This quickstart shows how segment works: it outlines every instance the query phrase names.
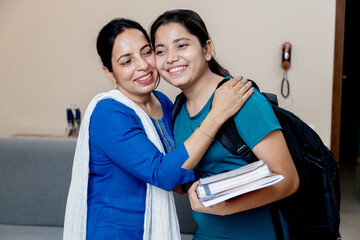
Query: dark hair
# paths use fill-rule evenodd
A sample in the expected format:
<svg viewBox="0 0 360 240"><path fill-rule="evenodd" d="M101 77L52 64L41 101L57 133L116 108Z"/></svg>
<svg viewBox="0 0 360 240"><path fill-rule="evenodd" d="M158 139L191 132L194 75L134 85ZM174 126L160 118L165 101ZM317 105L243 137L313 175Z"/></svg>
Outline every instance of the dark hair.
<svg viewBox="0 0 360 240"><path fill-rule="evenodd" d="M160 26L165 25L171 23L179 23L187 29L187 31L197 37L202 47L205 47L207 40L210 40L210 37L204 22L199 15L195 12L191 10L179 9L167 11L161 15L155 20L151 26L150 34L153 47L155 44L155 36L156 32ZM213 56L208 63L210 70L214 73L224 77L230 75L228 71L219 64Z"/></svg>
<svg viewBox="0 0 360 240"><path fill-rule="evenodd" d="M141 31L144 35L149 44L151 44L150 39L147 33L144 29L138 22L128 19L120 18L116 18L111 21L103 27L99 33L96 44L98 55L99 55L104 66L111 72L113 71L111 61L113 47L115 39L117 36L127 29L137 29Z"/></svg>

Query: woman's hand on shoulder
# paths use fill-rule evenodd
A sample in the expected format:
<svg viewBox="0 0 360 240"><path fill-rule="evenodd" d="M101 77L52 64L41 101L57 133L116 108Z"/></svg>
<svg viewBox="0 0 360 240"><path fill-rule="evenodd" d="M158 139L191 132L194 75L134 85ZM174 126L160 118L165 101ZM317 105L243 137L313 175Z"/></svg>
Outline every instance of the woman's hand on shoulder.
<svg viewBox="0 0 360 240"><path fill-rule="evenodd" d="M249 99L253 92L253 88L251 88L251 82L246 79L242 77L235 77L226 82L216 90L214 96L212 104L211 112L219 117L223 118L224 122L229 118L238 112L248 99Z"/></svg>

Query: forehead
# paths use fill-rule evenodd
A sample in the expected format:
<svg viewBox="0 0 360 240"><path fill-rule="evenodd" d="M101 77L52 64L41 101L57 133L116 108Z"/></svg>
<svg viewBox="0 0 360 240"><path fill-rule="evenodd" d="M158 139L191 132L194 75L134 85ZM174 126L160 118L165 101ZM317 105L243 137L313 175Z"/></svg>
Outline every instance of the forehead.
<svg viewBox="0 0 360 240"><path fill-rule="evenodd" d="M149 45L148 41L144 35L140 30L136 29L125 29L124 31L115 38L113 49L113 53L121 54L130 53L134 52L139 50L146 45Z"/></svg>
<svg viewBox="0 0 360 240"><path fill-rule="evenodd" d="M165 40L172 40L185 37L191 39L192 39L197 37L195 36L188 31L182 24L178 23L169 23L165 25L160 26L156 32L155 39L156 44Z"/></svg>

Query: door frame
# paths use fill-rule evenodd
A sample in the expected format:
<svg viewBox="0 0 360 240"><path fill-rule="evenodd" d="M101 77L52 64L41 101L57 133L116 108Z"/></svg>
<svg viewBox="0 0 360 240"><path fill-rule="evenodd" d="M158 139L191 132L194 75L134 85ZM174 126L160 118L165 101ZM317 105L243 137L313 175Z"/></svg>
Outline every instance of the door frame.
<svg viewBox="0 0 360 240"><path fill-rule="evenodd" d="M332 117L331 124L331 151L335 154L335 159L339 161L340 141L341 112L342 85L343 65L344 42L345 22L345 14L346 0L336 0L336 6L335 29L334 57L333 78Z"/></svg>

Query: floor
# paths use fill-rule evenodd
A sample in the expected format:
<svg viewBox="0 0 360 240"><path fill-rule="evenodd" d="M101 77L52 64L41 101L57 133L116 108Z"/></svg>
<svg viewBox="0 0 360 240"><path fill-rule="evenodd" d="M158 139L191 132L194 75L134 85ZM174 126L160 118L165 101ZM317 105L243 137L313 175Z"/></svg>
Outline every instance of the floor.
<svg viewBox="0 0 360 240"><path fill-rule="evenodd" d="M342 240L360 240L360 162L358 158L358 163L355 165L342 165L340 168L341 199L341 214L340 231Z"/></svg>

